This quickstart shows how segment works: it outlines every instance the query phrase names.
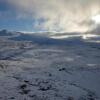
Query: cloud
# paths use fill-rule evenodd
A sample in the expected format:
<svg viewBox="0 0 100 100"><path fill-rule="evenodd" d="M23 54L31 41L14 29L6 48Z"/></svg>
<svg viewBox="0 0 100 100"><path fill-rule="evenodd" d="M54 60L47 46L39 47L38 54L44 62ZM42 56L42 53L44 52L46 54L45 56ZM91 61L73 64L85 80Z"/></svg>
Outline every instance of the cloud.
<svg viewBox="0 0 100 100"><path fill-rule="evenodd" d="M100 24L99 24L93 28L90 32L92 34L100 35Z"/></svg>
<svg viewBox="0 0 100 100"><path fill-rule="evenodd" d="M67 32L84 32L90 30L94 27L94 23L91 19L93 15L94 17L96 14L100 14L100 0L7 0L7 1L11 6L17 10L18 16L22 18L26 16L30 17L30 16L35 20L34 24L34 28L36 28L38 30L52 31Z"/></svg>

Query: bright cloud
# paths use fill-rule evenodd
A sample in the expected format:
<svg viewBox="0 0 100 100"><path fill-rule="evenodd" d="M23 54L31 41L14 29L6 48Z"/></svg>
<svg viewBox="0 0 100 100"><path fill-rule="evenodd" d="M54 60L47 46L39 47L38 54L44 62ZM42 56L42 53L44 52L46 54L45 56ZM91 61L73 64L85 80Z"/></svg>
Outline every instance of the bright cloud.
<svg viewBox="0 0 100 100"><path fill-rule="evenodd" d="M29 17L29 15L35 20L34 25L34 27L40 30L41 29L46 31L50 31L69 32L85 32L92 29L93 28L95 24L94 25L94 20L92 20L93 16L100 14L100 0L7 0L10 5L17 10L18 14L19 19L20 18L24 17L28 15Z"/></svg>

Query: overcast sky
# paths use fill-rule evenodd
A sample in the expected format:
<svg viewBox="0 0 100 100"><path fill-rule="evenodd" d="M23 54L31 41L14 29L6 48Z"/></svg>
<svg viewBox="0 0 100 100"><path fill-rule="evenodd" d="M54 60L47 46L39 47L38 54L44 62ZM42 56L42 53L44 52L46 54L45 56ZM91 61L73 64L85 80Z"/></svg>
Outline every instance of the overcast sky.
<svg viewBox="0 0 100 100"><path fill-rule="evenodd" d="M5 28L10 30L25 31L47 31L68 32L83 32L90 31L94 29L98 29L100 22L100 0L0 0L0 29L4 29Z"/></svg>

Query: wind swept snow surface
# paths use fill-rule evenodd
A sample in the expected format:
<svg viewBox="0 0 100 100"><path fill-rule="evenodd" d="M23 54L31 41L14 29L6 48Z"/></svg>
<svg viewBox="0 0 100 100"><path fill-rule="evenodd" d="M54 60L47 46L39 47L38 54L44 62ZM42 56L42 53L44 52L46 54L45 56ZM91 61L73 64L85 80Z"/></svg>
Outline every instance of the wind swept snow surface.
<svg viewBox="0 0 100 100"><path fill-rule="evenodd" d="M26 38L21 33L20 37L19 34L17 37L11 36L7 38L7 36L0 36L0 100L100 100L100 44L98 43L86 42L81 39L77 38L63 40L49 39L47 37L43 38L44 37L38 37L38 38L33 35L33 38Z"/></svg>

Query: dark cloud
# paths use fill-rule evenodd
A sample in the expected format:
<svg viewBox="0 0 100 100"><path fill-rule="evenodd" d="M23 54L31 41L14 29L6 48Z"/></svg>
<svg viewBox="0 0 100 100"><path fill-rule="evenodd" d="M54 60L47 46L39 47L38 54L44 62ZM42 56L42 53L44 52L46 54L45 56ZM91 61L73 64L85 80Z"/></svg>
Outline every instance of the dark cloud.
<svg viewBox="0 0 100 100"><path fill-rule="evenodd" d="M90 32L91 34L95 34L100 35L100 24L99 24L93 28Z"/></svg>

